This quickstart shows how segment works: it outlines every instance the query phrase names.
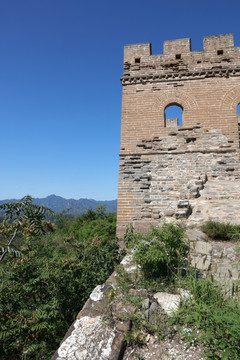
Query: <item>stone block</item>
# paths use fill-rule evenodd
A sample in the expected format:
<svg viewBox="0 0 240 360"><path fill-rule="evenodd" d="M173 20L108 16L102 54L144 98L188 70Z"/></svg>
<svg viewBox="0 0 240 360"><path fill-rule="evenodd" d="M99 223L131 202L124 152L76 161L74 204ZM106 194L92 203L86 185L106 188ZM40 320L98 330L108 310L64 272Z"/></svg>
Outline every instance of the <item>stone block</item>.
<svg viewBox="0 0 240 360"><path fill-rule="evenodd" d="M189 201L185 200L179 200L178 203L177 207L180 208L189 208L190 206L190 205Z"/></svg>
<svg viewBox="0 0 240 360"><path fill-rule="evenodd" d="M188 209L184 208L182 209L178 209L175 214L176 218L176 219L187 218L188 218L189 214L190 216L191 210L189 207Z"/></svg>
<svg viewBox="0 0 240 360"><path fill-rule="evenodd" d="M175 209L171 208L167 209L166 209L163 214L165 216L170 216L170 217L174 215L175 213Z"/></svg>
<svg viewBox="0 0 240 360"><path fill-rule="evenodd" d="M197 255L199 256L194 256L191 262L191 266L194 268L199 269L197 270L207 271L211 269L210 266L212 262L211 261L211 257L207 256L203 257L205 256Z"/></svg>
<svg viewBox="0 0 240 360"><path fill-rule="evenodd" d="M212 245L210 243L203 241L199 241L199 239L196 243L195 248L196 249L194 249L196 253L206 255L211 255L212 253Z"/></svg>
<svg viewBox="0 0 240 360"><path fill-rule="evenodd" d="M145 298L142 302L142 308L144 309L148 309L150 304L150 301L148 297L146 300Z"/></svg>
<svg viewBox="0 0 240 360"><path fill-rule="evenodd" d="M199 240L206 241L207 239L207 238L206 234L199 230L195 228L193 229L188 229L186 230L186 234L188 237L190 241L195 241Z"/></svg>
<svg viewBox="0 0 240 360"><path fill-rule="evenodd" d="M153 295L154 298L165 312L166 312L168 316L171 316L175 310L176 311L177 311L180 304L180 302L181 296L179 295L170 294L162 292L159 292Z"/></svg>
<svg viewBox="0 0 240 360"><path fill-rule="evenodd" d="M101 316L93 317L85 316L76 320L74 324L74 328L71 334L63 342L59 348L55 357L56 360L72 360L76 359L97 360L105 360L109 359L116 360L119 358L119 354L123 351L124 343L124 338L122 334L106 324Z"/></svg>

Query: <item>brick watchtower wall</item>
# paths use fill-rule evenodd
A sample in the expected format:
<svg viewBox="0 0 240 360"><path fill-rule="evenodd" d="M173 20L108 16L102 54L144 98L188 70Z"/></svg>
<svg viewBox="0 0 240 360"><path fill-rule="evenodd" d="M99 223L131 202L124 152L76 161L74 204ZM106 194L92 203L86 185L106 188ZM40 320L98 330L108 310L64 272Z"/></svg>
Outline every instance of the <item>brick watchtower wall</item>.
<svg viewBox="0 0 240 360"><path fill-rule="evenodd" d="M146 230L159 223L160 219L167 214L175 215L176 202L180 199L191 199L189 184L198 181L203 183L208 178L239 178L239 144L237 106L240 102L240 47L235 47L232 34L204 37L204 51L191 51L191 39L181 39L164 42L164 54L152 56L150 43L129 45L124 46L124 70L122 79L122 110L118 205L117 235L122 236L128 224L133 224L136 230ZM166 119L164 111L170 105L179 105L183 110L182 125L178 126L175 119ZM234 165L234 169L229 172L229 162ZM223 159L226 167L220 164Z"/></svg>

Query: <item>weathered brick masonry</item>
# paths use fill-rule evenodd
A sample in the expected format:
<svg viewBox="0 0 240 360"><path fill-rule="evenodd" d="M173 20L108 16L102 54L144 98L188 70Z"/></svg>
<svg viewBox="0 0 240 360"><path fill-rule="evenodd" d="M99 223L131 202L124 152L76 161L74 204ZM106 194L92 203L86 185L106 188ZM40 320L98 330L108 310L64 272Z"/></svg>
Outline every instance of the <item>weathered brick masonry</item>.
<svg viewBox="0 0 240 360"><path fill-rule="evenodd" d="M240 184L239 142L237 107L240 102L240 47L235 47L232 34L204 37L204 51L191 51L191 39L181 39L164 42L164 55L151 55L151 43L128 45L124 46L124 70L122 79L122 114L119 177L117 235L121 238L128 224L133 224L136 230L147 230L151 226L159 224L163 218L187 216L189 222L202 221L214 217L228 219L228 215L240 210L239 200ZM170 105L179 105L183 110L182 126L177 126L177 119L165 119L165 109ZM184 204L178 200L189 200L189 205Z"/></svg>

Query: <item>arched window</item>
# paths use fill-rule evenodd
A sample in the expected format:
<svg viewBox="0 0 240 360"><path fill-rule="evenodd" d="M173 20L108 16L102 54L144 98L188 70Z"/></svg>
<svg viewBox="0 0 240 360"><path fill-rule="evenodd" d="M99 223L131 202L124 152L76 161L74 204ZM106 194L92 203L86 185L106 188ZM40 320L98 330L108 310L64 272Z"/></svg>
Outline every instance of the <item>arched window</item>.
<svg viewBox="0 0 240 360"><path fill-rule="evenodd" d="M180 105L176 104L174 104L167 106L165 109L164 115L165 119L165 127L171 127L182 126L183 114L183 109Z"/></svg>

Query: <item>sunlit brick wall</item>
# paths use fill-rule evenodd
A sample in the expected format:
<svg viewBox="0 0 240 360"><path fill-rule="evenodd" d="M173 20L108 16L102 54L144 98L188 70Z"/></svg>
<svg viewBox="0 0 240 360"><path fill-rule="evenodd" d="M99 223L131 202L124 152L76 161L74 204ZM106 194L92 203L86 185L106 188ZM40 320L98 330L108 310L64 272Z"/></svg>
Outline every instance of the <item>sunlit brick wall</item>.
<svg viewBox="0 0 240 360"><path fill-rule="evenodd" d="M164 42L164 53L160 55L152 55L150 43L129 45L124 46L124 68L122 81L122 111L120 160L129 155L137 155L142 156L142 140L150 141L155 138L162 138L168 135L173 129L166 125L164 111L170 105L178 105L183 109L182 126L177 126L178 130L198 126L205 130L218 129L228 140L232 148L239 149L239 143L237 113L237 106L240 102L240 47L234 47L233 34L204 37L204 51L191 51L191 39L181 39ZM132 223L134 218L138 217L138 211L134 206L136 199L127 177L121 175L124 169L120 165L119 180L118 209L118 229L123 229L127 223ZM148 159L151 159L151 149L149 149ZM123 235L123 230L118 230L118 235ZM126 171L136 171L130 168Z"/></svg>

